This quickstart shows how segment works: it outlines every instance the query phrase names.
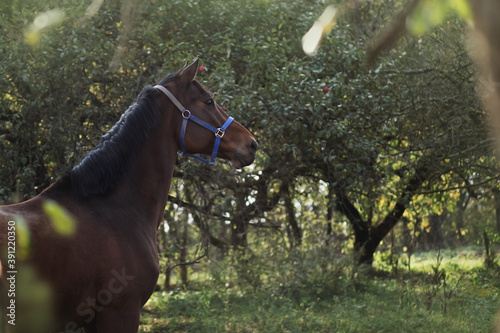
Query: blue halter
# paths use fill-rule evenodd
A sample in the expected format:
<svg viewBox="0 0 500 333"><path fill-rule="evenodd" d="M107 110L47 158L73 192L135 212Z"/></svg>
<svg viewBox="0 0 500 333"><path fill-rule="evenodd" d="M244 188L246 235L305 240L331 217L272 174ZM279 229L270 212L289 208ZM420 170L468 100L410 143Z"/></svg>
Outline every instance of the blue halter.
<svg viewBox="0 0 500 333"><path fill-rule="evenodd" d="M176 106L180 111L183 118L181 128L180 139L181 151L177 151L179 156L186 156L191 157L201 162L209 164L212 167L215 163L215 162L220 142L226 130L235 118L229 117L221 127L217 128L209 124L194 116L190 111L183 107L181 103L177 100L169 90L159 84L153 87L156 88L163 92ZM185 145L185 135L187 127L188 120L191 120L203 127L214 133L216 138L214 146L210 160L205 159L201 157L191 154L187 153Z"/></svg>

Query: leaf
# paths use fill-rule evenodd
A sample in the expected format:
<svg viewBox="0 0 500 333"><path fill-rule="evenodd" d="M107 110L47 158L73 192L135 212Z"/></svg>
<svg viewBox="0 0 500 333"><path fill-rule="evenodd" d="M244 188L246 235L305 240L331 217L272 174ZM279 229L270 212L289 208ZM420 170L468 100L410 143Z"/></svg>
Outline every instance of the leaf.
<svg viewBox="0 0 500 333"><path fill-rule="evenodd" d="M421 0L413 12L408 18L406 24L409 31L413 34L418 36L423 34L435 26L441 24L446 17L451 13L454 12L464 19L471 19L472 16L469 4L466 0L444 0L440 1L430 0Z"/></svg>
<svg viewBox="0 0 500 333"><path fill-rule="evenodd" d="M472 13L469 1L465 0L448 0L450 4L457 14L461 17L467 20L472 20Z"/></svg>
<svg viewBox="0 0 500 333"><path fill-rule="evenodd" d="M65 14L62 10L58 9L53 9L44 12L38 15L30 25L25 32L24 37L26 43L32 47L36 47L40 44L41 34L43 30L52 26L60 24L65 18Z"/></svg>
<svg viewBox="0 0 500 333"><path fill-rule="evenodd" d="M331 5L326 8L322 14L315 22L309 31L303 36L302 41L302 45L304 52L308 55L315 55L323 38L332 30L335 25L338 16L338 12L335 6Z"/></svg>
<svg viewBox="0 0 500 333"><path fill-rule="evenodd" d="M55 230L62 235L67 236L71 235L75 232L76 226L75 220L73 218L66 209L54 201L52 200L46 200L43 204L43 209L46 215L50 218L52 223Z"/></svg>
<svg viewBox="0 0 500 333"><path fill-rule="evenodd" d="M15 221L16 235L16 255L22 260L27 259L29 255L31 247L31 238L30 231L25 220L22 216L15 216L14 221Z"/></svg>
<svg viewBox="0 0 500 333"><path fill-rule="evenodd" d="M448 4L443 1L437 1L421 0L412 13L408 18L406 24L408 29L412 34L417 35L421 35L436 25L440 24L449 12L449 8Z"/></svg>

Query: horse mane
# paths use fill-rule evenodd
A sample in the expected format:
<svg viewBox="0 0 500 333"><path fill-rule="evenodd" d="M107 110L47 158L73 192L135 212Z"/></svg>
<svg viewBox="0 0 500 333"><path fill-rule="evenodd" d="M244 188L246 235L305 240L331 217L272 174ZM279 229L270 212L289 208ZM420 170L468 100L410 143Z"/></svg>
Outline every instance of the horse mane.
<svg viewBox="0 0 500 333"><path fill-rule="evenodd" d="M117 187L128 170L134 157L150 136L151 132L158 126L161 118L161 111L152 97L160 92L156 89L148 85L139 95L137 101L126 110L115 125L106 133L102 137L97 147L89 152L78 165L73 168L68 174L62 177L62 182L71 184L71 190L83 199L94 195L103 195ZM173 73L162 80L162 84L174 79L177 73Z"/></svg>

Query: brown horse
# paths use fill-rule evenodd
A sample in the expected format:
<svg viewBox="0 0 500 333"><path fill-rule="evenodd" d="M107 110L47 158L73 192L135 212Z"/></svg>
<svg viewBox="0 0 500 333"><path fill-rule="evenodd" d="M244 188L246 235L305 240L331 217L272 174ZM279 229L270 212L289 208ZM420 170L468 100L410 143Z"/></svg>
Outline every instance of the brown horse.
<svg viewBox="0 0 500 333"><path fill-rule="evenodd" d="M22 203L0 207L0 247L3 254L2 269L4 286L9 284L23 268L13 260L12 267L6 254L15 234L8 231L16 228L16 221L22 218L28 227L32 245L27 263L52 287L57 326L51 332L75 331L82 327L87 332L138 332L140 310L154 291L159 273L156 233L164 212L178 151L182 148L185 153L211 155L226 159L236 169L253 163L258 144L248 130L228 116L214 100L213 95L195 79L198 67L198 58L193 63L166 77L155 87L146 87L110 131L103 136L100 143L79 164L36 197ZM56 203L73 217L76 229L72 235L65 236L55 230L54 224L44 211L44 202L50 201ZM3 312L10 301L4 293ZM19 324L23 319L19 313L15 319ZM4 315L4 323L10 319Z"/></svg>

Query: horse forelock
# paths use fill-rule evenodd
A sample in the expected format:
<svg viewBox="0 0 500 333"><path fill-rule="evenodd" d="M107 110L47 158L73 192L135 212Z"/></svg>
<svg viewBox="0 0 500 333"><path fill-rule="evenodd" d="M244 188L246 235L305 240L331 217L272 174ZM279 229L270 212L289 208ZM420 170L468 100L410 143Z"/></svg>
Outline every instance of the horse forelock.
<svg viewBox="0 0 500 333"><path fill-rule="evenodd" d="M75 166L65 178L70 181L72 190L79 196L84 198L93 195L105 194L117 186L130 166L133 159L153 131L159 124L161 117L161 112L152 96L158 93L156 89L147 86L139 96L137 101L126 110L115 125L106 133L102 137L97 147L89 152L79 164Z"/></svg>

